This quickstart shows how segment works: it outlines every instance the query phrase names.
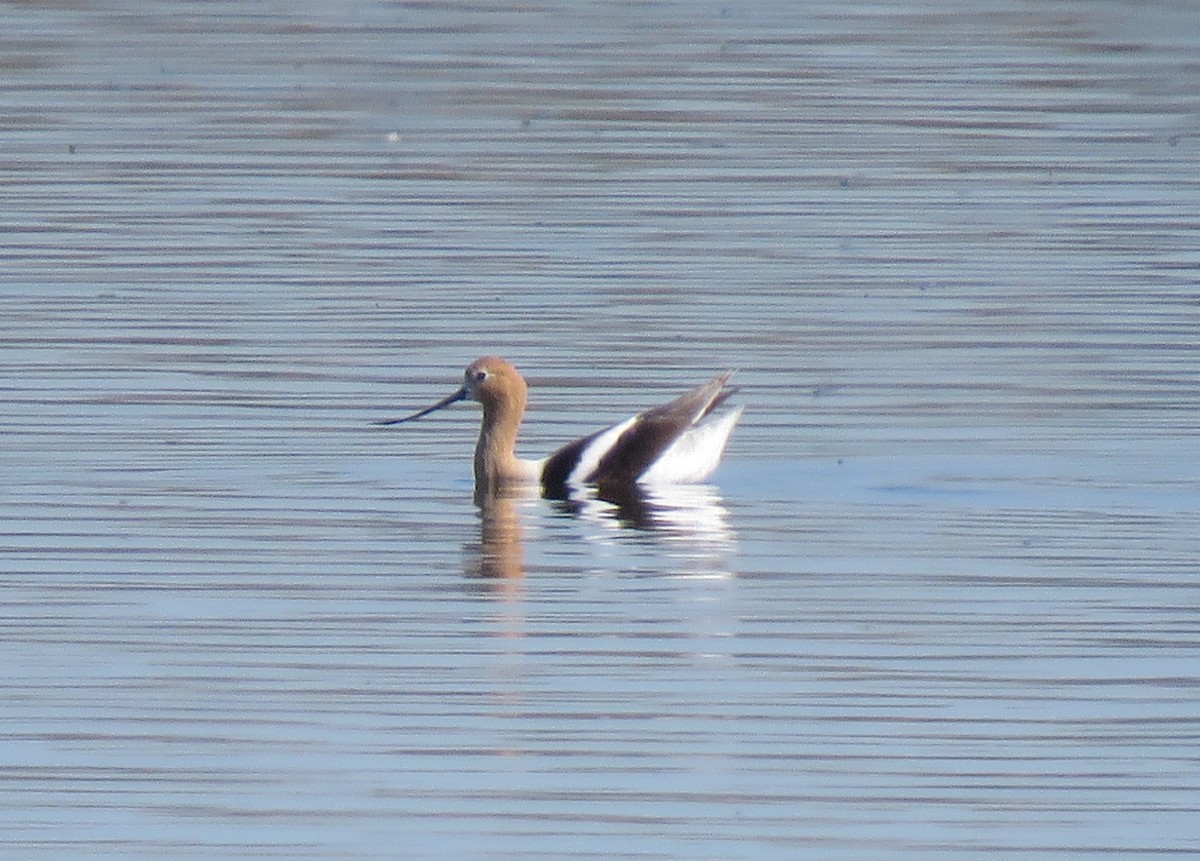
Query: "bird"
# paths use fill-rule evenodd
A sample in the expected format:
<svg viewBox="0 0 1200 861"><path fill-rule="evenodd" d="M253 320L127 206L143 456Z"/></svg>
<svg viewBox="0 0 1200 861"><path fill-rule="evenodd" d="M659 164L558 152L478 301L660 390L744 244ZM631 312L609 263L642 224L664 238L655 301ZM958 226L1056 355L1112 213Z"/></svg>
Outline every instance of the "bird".
<svg viewBox="0 0 1200 861"><path fill-rule="evenodd" d="M405 417L375 421L376 425L394 425L412 421L463 400L479 401L484 412L474 455L475 499L484 499L514 486L539 485L546 497L565 499L572 490L587 487L621 490L643 486L700 483L706 481L716 469L744 406L714 414L738 389L727 386L733 372L726 371L669 402L648 409L607 428L572 441L540 461L518 458L515 448L528 397L528 385L520 373L507 359L486 355L469 363L460 388L436 403Z"/></svg>

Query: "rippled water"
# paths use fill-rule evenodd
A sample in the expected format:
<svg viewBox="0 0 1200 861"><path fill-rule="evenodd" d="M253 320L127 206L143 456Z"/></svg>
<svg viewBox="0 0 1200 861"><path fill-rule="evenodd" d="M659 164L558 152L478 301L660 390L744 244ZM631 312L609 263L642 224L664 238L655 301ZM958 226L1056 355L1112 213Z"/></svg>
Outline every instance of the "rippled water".
<svg viewBox="0 0 1200 861"><path fill-rule="evenodd" d="M0 356L0 624L6 655L0 711L0 853L6 858L394 858L891 859L1191 857L1200 851L1200 441L1200 124L1199 9L1188 3L1045 2L875 3L254 4L5 4L0 49ZM470 358L502 352L526 371L534 395L522 446L532 456L734 366L747 412L715 483L623 507L517 498L482 513L472 504L469 459L478 416L466 407L387 431L369 423L450 392Z"/></svg>

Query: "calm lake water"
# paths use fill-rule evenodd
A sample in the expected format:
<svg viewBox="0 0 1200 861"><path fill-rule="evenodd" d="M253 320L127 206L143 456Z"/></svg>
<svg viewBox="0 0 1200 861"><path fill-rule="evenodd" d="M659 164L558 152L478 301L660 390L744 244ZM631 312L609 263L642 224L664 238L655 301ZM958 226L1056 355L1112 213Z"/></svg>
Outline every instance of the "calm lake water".
<svg viewBox="0 0 1200 861"><path fill-rule="evenodd" d="M0 47L0 643L0 855L7 859L794 859L1195 858L1200 848L1200 4L1053 0L924 2L205 3L4 3ZM370 423L449 394L470 359L503 353L529 376L533 397L522 449L530 457L734 367L747 411L713 484L647 500L641 512L520 497L483 514L471 502L470 454L479 415L467 405L391 430Z"/></svg>

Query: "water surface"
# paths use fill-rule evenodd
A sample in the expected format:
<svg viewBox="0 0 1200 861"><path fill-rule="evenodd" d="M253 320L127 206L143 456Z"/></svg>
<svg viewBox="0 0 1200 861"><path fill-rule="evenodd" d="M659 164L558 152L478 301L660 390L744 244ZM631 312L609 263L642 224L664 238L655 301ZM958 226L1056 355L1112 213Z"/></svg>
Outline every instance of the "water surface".
<svg viewBox="0 0 1200 861"><path fill-rule="evenodd" d="M1199 850L1200 448L1197 438L1199 12L1189 4L1092 2L602 4L545 6L228 3L4 4L0 198L0 476L0 624L6 649L0 724L0 845L6 858L378 858L901 859L1191 857ZM714 484L624 509L521 497L482 513L471 502L470 453L478 417L467 405L388 432L369 423L449 393L472 357L496 351L519 364L534 392L522 449L531 457L733 367L748 409Z"/></svg>

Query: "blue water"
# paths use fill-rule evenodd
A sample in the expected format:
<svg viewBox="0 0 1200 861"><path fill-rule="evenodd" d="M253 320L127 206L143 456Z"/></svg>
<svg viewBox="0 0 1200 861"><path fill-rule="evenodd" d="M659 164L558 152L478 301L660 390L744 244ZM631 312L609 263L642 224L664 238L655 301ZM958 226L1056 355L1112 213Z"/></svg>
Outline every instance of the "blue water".
<svg viewBox="0 0 1200 861"><path fill-rule="evenodd" d="M229 3L4 4L0 181L0 634L7 659L0 674L0 853L6 858L913 859L1194 857L1200 792L1200 447L1197 372L1200 303L1198 10L1187 4L975 2L831 4L261 5ZM637 511L520 497L485 513L472 504L470 455L479 416L467 405L393 429L370 424L450 393L468 360L486 352L512 358L532 385L522 453L533 457L733 367L747 411L712 485L650 499Z"/></svg>

